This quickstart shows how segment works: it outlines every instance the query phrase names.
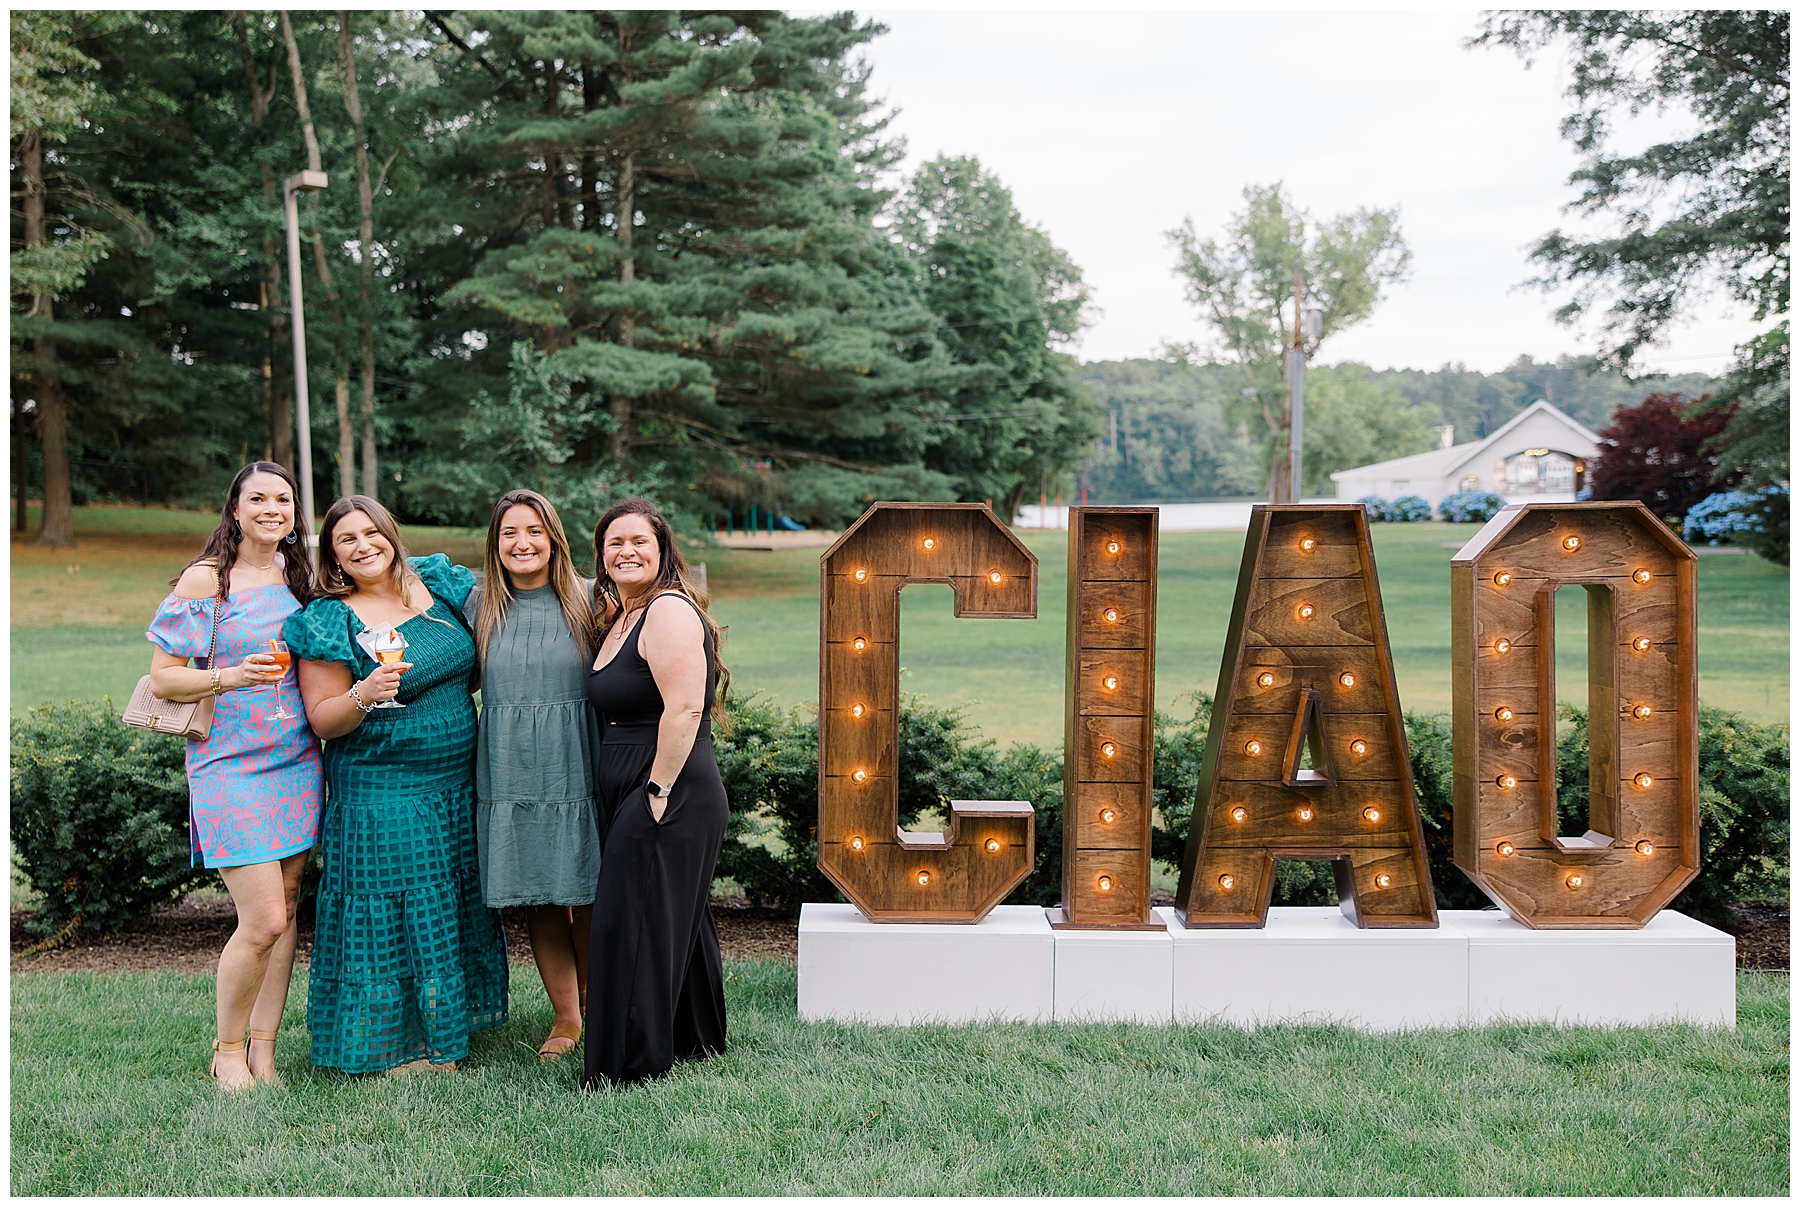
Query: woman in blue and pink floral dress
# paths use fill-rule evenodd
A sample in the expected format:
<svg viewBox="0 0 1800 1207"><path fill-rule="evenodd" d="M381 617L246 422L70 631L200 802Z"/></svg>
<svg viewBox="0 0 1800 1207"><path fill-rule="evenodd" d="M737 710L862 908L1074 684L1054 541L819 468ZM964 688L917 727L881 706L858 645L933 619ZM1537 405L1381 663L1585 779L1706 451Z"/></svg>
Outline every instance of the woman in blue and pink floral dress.
<svg viewBox="0 0 1800 1207"><path fill-rule="evenodd" d="M154 646L150 687L159 698L182 701L216 697L210 736L187 744L191 842L195 862L218 870L237 908L238 926L220 957L217 978L217 1027L212 1074L224 1089L241 1089L274 1076L274 1040L284 1013L295 950L295 908L306 856L318 839L324 789L319 744L308 725L289 657L279 643L283 623L312 597L312 582L294 481L283 466L259 461L243 468L233 480L219 526L174 584L146 634Z"/></svg>

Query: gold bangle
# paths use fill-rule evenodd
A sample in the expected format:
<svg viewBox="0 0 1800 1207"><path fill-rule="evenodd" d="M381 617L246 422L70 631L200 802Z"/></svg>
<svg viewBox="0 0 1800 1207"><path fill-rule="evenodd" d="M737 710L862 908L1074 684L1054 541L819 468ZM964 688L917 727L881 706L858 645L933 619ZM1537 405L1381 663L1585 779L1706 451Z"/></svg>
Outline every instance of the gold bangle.
<svg viewBox="0 0 1800 1207"><path fill-rule="evenodd" d="M215 697L221 695L224 689L220 680L220 670L215 667L210 670L211 681L210 690Z"/></svg>

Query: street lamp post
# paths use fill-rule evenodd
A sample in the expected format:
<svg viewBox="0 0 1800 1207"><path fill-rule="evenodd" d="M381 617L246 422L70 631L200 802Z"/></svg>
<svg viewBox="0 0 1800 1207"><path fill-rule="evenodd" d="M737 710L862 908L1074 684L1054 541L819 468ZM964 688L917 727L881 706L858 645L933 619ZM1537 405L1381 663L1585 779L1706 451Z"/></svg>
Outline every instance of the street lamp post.
<svg viewBox="0 0 1800 1207"><path fill-rule="evenodd" d="M296 412L302 514L306 517L308 556L314 567L318 565L319 535L313 530L316 518L312 469L309 399L301 284L301 257L296 193L320 191L328 186L328 176L325 172L306 170L293 175L284 182L284 205L288 246Z"/></svg>

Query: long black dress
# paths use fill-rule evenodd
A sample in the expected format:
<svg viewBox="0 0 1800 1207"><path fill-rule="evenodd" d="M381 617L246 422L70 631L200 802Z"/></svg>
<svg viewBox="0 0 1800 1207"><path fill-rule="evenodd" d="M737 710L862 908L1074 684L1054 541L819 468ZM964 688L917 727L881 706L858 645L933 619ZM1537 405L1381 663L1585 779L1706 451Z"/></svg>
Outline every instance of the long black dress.
<svg viewBox="0 0 1800 1207"><path fill-rule="evenodd" d="M675 1061L724 1051L726 1026L720 949L707 904L714 871L728 819L728 803L712 747L710 720L702 720L690 755L675 782L661 823L650 814L647 787L664 702L638 646L644 619L640 618L611 662L587 675L588 698L602 720L595 788L603 817L602 858L592 922L585 1058L585 1083L637 1081L666 1074ZM718 668L708 631L705 699L710 709Z"/></svg>

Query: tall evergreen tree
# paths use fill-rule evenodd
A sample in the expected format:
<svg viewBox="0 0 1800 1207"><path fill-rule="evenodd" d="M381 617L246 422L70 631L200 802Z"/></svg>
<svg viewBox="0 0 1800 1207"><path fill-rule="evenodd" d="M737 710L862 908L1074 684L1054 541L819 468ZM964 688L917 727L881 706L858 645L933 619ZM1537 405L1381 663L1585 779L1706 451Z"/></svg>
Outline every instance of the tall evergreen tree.
<svg viewBox="0 0 1800 1207"><path fill-rule="evenodd" d="M1080 333L1088 294L1079 269L1044 233L1021 218L1009 191L973 157L943 157L921 166L894 205L893 235L905 250L924 300L938 321L937 335L951 361L965 370L950 386L951 407L938 424L925 464L949 476L962 500L998 499L1004 515L1014 515L1025 494L1048 482L1059 484L1100 433L1099 410L1078 383L1072 357L1056 350Z"/></svg>

